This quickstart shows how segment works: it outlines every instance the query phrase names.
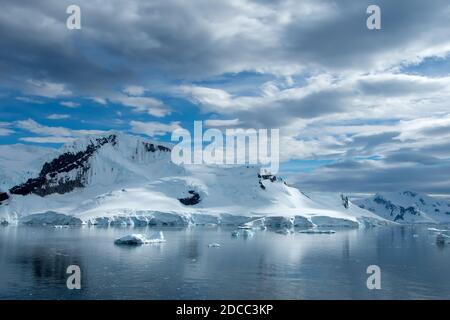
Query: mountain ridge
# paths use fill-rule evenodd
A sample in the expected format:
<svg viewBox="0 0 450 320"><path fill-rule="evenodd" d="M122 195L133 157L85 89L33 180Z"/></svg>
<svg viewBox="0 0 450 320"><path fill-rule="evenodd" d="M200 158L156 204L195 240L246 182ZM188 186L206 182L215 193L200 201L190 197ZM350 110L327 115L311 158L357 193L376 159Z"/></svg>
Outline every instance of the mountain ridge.
<svg viewBox="0 0 450 320"><path fill-rule="evenodd" d="M171 146L163 143L149 141L137 136L114 132L101 135L87 136L65 145L48 158L34 176L10 188L9 192L0 194L0 219L15 223L21 222L32 223L31 215L40 222L52 223L52 219L73 223L141 225L147 223L168 223L172 225L185 225L191 223L246 223L263 218L267 225L330 226L356 227L362 225L387 224L390 217L381 217L352 203L344 194L307 194L289 185L281 178L262 171L258 166L184 166L171 163Z"/></svg>

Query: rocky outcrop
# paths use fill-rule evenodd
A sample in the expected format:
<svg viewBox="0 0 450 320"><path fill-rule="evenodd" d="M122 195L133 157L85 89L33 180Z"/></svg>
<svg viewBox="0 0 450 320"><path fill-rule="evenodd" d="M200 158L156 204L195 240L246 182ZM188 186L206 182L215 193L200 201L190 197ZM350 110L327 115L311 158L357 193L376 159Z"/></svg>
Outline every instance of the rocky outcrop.
<svg viewBox="0 0 450 320"><path fill-rule="evenodd" d="M342 194L341 195L342 204L346 210L347 209L349 208L349 201L348 196L346 196Z"/></svg>
<svg viewBox="0 0 450 320"><path fill-rule="evenodd" d="M196 192L193 190L189 190L188 193L192 195L190 197L182 198L178 199L182 204L191 206L194 205L198 204L201 200L200 195Z"/></svg>
<svg viewBox="0 0 450 320"><path fill-rule="evenodd" d="M266 189L266 187L263 182L263 181L267 180L271 182L282 181L282 179L274 175L270 174L258 174L259 182L258 182L261 189L264 190Z"/></svg>
<svg viewBox="0 0 450 320"><path fill-rule="evenodd" d="M3 192L0 192L0 204L4 201L8 200L9 198L8 194Z"/></svg>
<svg viewBox="0 0 450 320"><path fill-rule="evenodd" d="M87 146L85 150L74 153L72 152L65 152L50 162L46 162L43 167L37 178L28 179L25 183L14 187L10 189L10 194L23 195L36 194L40 196L44 196L55 193L64 194L73 191L75 188L84 187L84 174L90 169L89 160L96 151L104 145L109 143L114 146L116 143L116 135L109 135L111 136L96 139ZM64 173L73 173L69 175L64 175Z"/></svg>
<svg viewBox="0 0 450 320"><path fill-rule="evenodd" d="M158 151L163 152L169 152L172 150L164 146L160 145L156 145L152 143L144 142L143 141L144 148L145 146L146 151L150 152L154 152Z"/></svg>

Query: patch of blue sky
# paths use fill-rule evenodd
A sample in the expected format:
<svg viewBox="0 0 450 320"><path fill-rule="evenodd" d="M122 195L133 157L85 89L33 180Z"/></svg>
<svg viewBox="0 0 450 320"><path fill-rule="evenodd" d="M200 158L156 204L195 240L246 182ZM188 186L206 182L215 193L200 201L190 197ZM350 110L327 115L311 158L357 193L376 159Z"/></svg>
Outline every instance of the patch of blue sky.
<svg viewBox="0 0 450 320"><path fill-rule="evenodd" d="M426 58L417 64L413 64L402 67L400 70L403 73L419 75L427 76L432 77L437 77L446 76L450 75L450 56L442 58L443 57L432 57Z"/></svg>

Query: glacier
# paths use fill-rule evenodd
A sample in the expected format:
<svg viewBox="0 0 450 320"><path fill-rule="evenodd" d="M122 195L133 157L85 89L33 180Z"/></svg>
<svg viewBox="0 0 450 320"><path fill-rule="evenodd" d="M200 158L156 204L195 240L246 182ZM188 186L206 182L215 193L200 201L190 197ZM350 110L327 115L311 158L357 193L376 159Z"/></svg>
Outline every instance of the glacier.
<svg viewBox="0 0 450 320"><path fill-rule="evenodd" d="M258 228L290 229L294 227L308 228L319 227L335 227L356 228L362 226L384 225L392 223L391 217L383 216L354 204L341 194L323 193L304 193L281 178L262 171L258 166L175 165L171 160L171 145L150 141L139 137L118 132L111 133L83 137L56 150L38 151L32 161L18 161L12 171L8 170L4 154L0 158L1 177L5 177L0 192L0 222L15 224L126 226L142 227L147 226L230 225ZM14 145L8 148L9 159L13 155ZM18 152L27 156L29 152Z"/></svg>

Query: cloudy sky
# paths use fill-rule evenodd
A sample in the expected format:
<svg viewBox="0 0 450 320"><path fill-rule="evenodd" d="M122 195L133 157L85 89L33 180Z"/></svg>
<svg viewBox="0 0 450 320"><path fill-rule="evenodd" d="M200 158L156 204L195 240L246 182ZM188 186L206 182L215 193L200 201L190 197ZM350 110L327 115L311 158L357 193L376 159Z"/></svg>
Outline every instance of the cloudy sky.
<svg viewBox="0 0 450 320"><path fill-rule="evenodd" d="M180 127L191 129L195 120L204 120L211 127L280 128L282 172L305 189L352 192L369 192L407 189L440 194L450 194L450 3L446 0L370 0L229 0L225 1L201 0L108 0L0 0L0 144L22 143L56 147L84 135L111 130L120 130L168 142L172 130ZM381 30L367 30L367 6L374 3L381 8ZM81 30L68 30L66 8L73 3L81 7Z"/></svg>

